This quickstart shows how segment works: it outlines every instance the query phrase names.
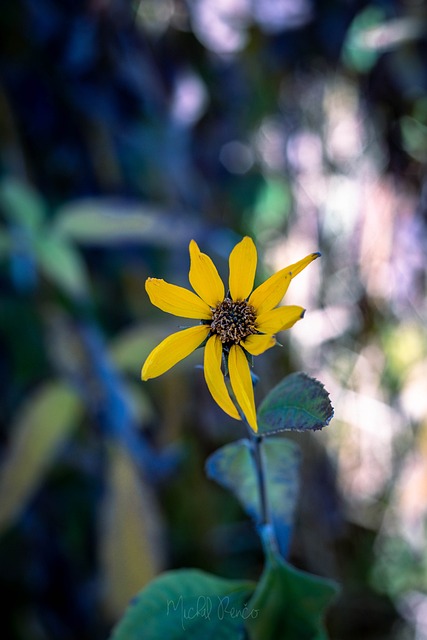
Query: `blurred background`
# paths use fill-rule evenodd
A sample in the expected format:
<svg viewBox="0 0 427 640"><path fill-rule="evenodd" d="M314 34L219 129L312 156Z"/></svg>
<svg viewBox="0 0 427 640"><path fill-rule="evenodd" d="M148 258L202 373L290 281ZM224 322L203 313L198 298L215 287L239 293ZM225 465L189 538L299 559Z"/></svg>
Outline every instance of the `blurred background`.
<svg viewBox="0 0 427 640"><path fill-rule="evenodd" d="M342 592L327 619L332 640L425 640L427 636L427 355L426 324L427 121L426 6L422 0L42 0L4 0L0 19L0 376L1 394L0 469L0 587L3 605L2 636L16 640L103 640L133 594L162 569L193 566L231 578L258 578L263 559L256 532L233 498L204 477L204 460L216 448L245 434L215 405L202 378L200 350L160 378L141 384L139 370L148 352L181 322L150 306L143 285L149 275L188 287L188 241L194 237L226 278L228 252L245 233L255 238L259 251L258 280L318 249L323 256L293 281L285 301L308 308L304 320L279 338L283 345L256 359L257 402L286 374L300 369L321 380L331 394L336 417L325 431L293 437L302 448L301 487L290 559L296 566L341 582Z"/></svg>

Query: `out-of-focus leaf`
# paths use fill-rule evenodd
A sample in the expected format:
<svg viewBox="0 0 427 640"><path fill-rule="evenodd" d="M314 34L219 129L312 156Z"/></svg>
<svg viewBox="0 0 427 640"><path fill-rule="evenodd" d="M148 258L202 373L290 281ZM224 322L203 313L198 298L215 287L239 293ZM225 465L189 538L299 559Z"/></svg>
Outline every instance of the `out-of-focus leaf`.
<svg viewBox="0 0 427 640"><path fill-rule="evenodd" d="M273 233L283 225L284 221L291 209L292 203L292 198L290 189L282 178L278 179L269 178L265 180L258 192L252 216L252 228L255 235L267 232Z"/></svg>
<svg viewBox="0 0 427 640"><path fill-rule="evenodd" d="M12 427L10 445L0 471L0 529L4 529L15 519L42 482L58 450L65 442L80 419L82 407L79 397L72 388L60 382L51 382L46 384L27 400Z"/></svg>
<svg viewBox="0 0 427 640"><path fill-rule="evenodd" d="M20 227L15 227L11 229L10 238L11 243L10 247L9 262L10 276L16 290L23 292L33 291L37 284L37 267L33 248L34 238L30 238L28 233Z"/></svg>
<svg viewBox="0 0 427 640"><path fill-rule="evenodd" d="M75 202L65 205L58 211L54 226L56 231L65 237L80 243L96 245L107 245L123 243L139 243L143 242L163 246L173 246L190 240L197 231L193 220L181 212L169 212L138 204L132 204L125 201L104 198L95 200L89 199Z"/></svg>
<svg viewBox="0 0 427 640"><path fill-rule="evenodd" d="M423 324L403 321L396 325L383 326L381 340L384 351L387 355L387 368L394 377L399 380L405 380L408 373L416 364L425 360L427 349L427 327Z"/></svg>
<svg viewBox="0 0 427 640"><path fill-rule="evenodd" d="M129 395L129 401L131 405L132 414L136 424L141 424L155 419L155 412L150 398L141 382L138 378L133 378L126 381L126 391Z"/></svg>
<svg viewBox="0 0 427 640"><path fill-rule="evenodd" d="M421 20L408 16L386 21L384 9L373 6L368 6L355 18L349 29L343 49L343 59L346 65L361 72L369 71L383 52L396 48L406 42L419 38L425 31Z"/></svg>
<svg viewBox="0 0 427 640"><path fill-rule="evenodd" d="M372 29L384 23L385 17L385 13L380 7L369 6L360 13L354 19L348 31L346 39L343 48L343 59L345 64L350 68L363 72L367 72L372 68L379 56L378 50L372 47L367 46L367 41L366 34Z"/></svg>
<svg viewBox="0 0 427 640"><path fill-rule="evenodd" d="M152 349L164 338L169 334L166 326L162 325L162 327L144 324L130 327L117 336L110 342L109 347L110 355L116 366L123 370L139 376L142 364Z"/></svg>
<svg viewBox="0 0 427 640"><path fill-rule="evenodd" d="M260 405L258 412L258 420L259 434L263 435L283 431L295 431L318 430L328 425L333 416L333 410L328 393L319 381L308 376L302 372L298 372L285 377L277 386L272 389Z"/></svg>
<svg viewBox="0 0 427 640"><path fill-rule="evenodd" d="M111 359L116 366L123 371L129 373L133 377L140 377L141 368L150 351L156 347L162 340L172 333L180 330L180 326L162 323L156 326L150 325L142 325L131 327L120 334L109 343L109 351ZM179 363L178 368L181 372L191 370L201 362L201 358L200 351L197 350ZM173 371L170 375L174 375Z"/></svg>
<svg viewBox="0 0 427 640"><path fill-rule="evenodd" d="M248 609L247 604L256 586L253 582L224 579L198 570L190 569L167 572L159 577L138 594L129 607L125 615L113 631L111 640L140 640L144 638L151 640L183 640L189 638L196 640L244 640L245 636L244 626L246 618L259 614Z"/></svg>
<svg viewBox="0 0 427 640"><path fill-rule="evenodd" d="M73 296L80 297L85 296L88 290L88 279L85 265L78 251L74 248L70 242L54 234L45 235L41 235L37 241L37 256L40 267L48 278L56 284L65 292Z"/></svg>
<svg viewBox="0 0 427 640"><path fill-rule="evenodd" d="M130 456L118 444L110 448L110 461L108 479L108 486L101 515L100 531L105 605L111 617L115 619L122 614L130 599L160 571L163 565L162 530L161 520L155 499L149 487L138 473Z"/></svg>
<svg viewBox="0 0 427 640"><path fill-rule="evenodd" d="M4 256L9 254L11 250L12 246L12 239L9 233L8 232L1 229L0 232L0 259Z"/></svg>
<svg viewBox="0 0 427 640"><path fill-rule="evenodd" d="M375 563L372 570L372 581L376 589L380 592L385 593L391 598L396 599L404 597L411 593L425 593L427 586L427 552L424 547L416 550L409 540L395 533L391 534L387 532L379 536L377 542Z"/></svg>
<svg viewBox="0 0 427 640"><path fill-rule="evenodd" d="M269 512L281 553L285 556L289 545L299 484L298 479L299 461L300 457L298 447L292 442L283 438L273 437L262 441L261 446L261 453L265 479ZM230 490L237 497L248 514L258 523L260 522L260 509L257 477L250 449L255 444L245 439L224 446L212 454L208 459L206 465L206 471L208 476Z"/></svg>
<svg viewBox="0 0 427 640"><path fill-rule="evenodd" d="M416 119L405 114L400 120L400 126L402 138L402 143L405 150L413 157L420 162L424 163L427 159L427 126Z"/></svg>
<svg viewBox="0 0 427 640"><path fill-rule="evenodd" d="M16 223L32 231L38 231L40 228L45 216L45 209L43 201L40 197L30 186L11 177L5 177L0 182L0 206L3 213L11 222Z"/></svg>
<svg viewBox="0 0 427 640"><path fill-rule="evenodd" d="M291 566L278 555L270 550L268 554L266 567L253 597L248 604L248 610L259 611L259 615L255 617L248 617L247 624L250 640L328 640L323 620L327 608L337 593L338 589L337 585L332 581L321 578L299 570Z"/></svg>

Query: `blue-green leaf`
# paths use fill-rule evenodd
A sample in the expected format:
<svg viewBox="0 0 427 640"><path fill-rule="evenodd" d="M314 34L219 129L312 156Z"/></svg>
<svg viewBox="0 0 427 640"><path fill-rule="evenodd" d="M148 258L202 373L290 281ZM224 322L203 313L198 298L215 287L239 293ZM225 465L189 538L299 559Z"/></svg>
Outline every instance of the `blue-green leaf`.
<svg viewBox="0 0 427 640"><path fill-rule="evenodd" d="M111 640L140 640L144 638L151 640L242 640L246 637L244 627L246 620L257 616L260 612L248 608L247 604L253 593L256 585L252 582L225 579L194 569L172 571L165 573L153 581L135 597L125 614L112 633Z"/></svg>
<svg viewBox="0 0 427 640"><path fill-rule="evenodd" d="M162 247L175 245L189 241L195 232L194 221L182 212L168 211L154 207L112 198L78 200L64 205L57 211L54 225L54 231L64 237L77 243L105 246L112 246L123 243L148 243Z"/></svg>
<svg viewBox="0 0 427 640"><path fill-rule="evenodd" d="M253 597L249 602L248 609L260 611L260 615L255 618L248 619L247 624L250 640L327 640L327 635L324 623L324 616L327 608L337 593L338 588L335 582L298 570L287 563L274 551L268 550L266 567Z"/></svg>
<svg viewBox="0 0 427 640"><path fill-rule="evenodd" d="M359 13L354 19L348 30L342 51L343 62L349 67L361 72L368 72L375 64L380 54L379 49L368 45L369 39L368 35L371 30L384 24L385 18L384 10L378 7L373 6L369 6Z"/></svg>
<svg viewBox="0 0 427 640"><path fill-rule="evenodd" d="M70 242L56 234L50 233L39 237L36 244L37 259L41 269L49 280L54 282L61 289L66 293L72 296L79 297L86 297L88 290L88 277L85 264L79 252Z"/></svg>
<svg viewBox="0 0 427 640"><path fill-rule="evenodd" d="M0 259L4 256L8 255L10 252L12 248L13 244L11 234L6 231L2 229L0 229Z"/></svg>
<svg viewBox="0 0 427 640"><path fill-rule="evenodd" d="M302 372L298 372L285 377L277 386L272 389L261 404L258 411L258 420L259 434L263 435L283 431L295 431L318 430L328 425L333 416L334 411L330 401L328 393L319 381L308 376Z"/></svg>
<svg viewBox="0 0 427 640"><path fill-rule="evenodd" d="M404 44L422 37L424 32L422 22L414 16L408 16L387 20L384 8L369 5L360 12L354 19L348 30L342 50L342 56L344 64L351 68L363 73L368 72L375 64L382 53L398 48L402 49Z"/></svg>
<svg viewBox="0 0 427 640"><path fill-rule="evenodd" d="M0 205L3 213L11 222L23 227L30 231L35 232L39 231L45 216L45 207L43 202L39 195L27 184L10 177L4 177L0 183Z"/></svg>
<svg viewBox="0 0 427 640"><path fill-rule="evenodd" d="M281 553L286 556L289 544L298 492L299 449L295 444L288 440L278 437L263 440L261 444L261 456L265 479L270 520L272 522ZM241 440L236 442L226 445L212 454L207 461L206 466L207 475L231 491L237 497L248 514L259 524L261 520L257 477L251 450L254 443L248 440Z"/></svg>

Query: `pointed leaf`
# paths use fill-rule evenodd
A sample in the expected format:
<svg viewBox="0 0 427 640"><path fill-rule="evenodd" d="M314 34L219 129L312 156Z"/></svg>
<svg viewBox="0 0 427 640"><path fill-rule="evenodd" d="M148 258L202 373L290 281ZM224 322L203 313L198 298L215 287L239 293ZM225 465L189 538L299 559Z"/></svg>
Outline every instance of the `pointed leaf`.
<svg viewBox="0 0 427 640"><path fill-rule="evenodd" d="M55 231L66 238L82 244L101 245L115 245L123 243L148 243L163 247L186 243L191 239L192 235L197 235L197 229L194 225L194 219L190 218L183 212L163 210L152 206L146 206L116 198L104 198L76 200L61 207L57 212L54 224ZM169 233L172 228L174 233Z"/></svg>
<svg viewBox="0 0 427 640"><path fill-rule="evenodd" d="M299 451L296 445L288 440L279 437L266 439L261 443L261 452L265 478L269 512L281 553L285 556L288 550L298 492ZM251 441L245 439L224 446L209 457L206 464L206 471L208 476L230 490L239 500L246 511L258 525L260 521L260 508L256 473L250 449L252 445Z"/></svg>
<svg viewBox="0 0 427 640"><path fill-rule="evenodd" d="M149 325L145 323L132 326L120 333L111 340L109 344L109 352L116 366L123 370L136 375L139 381L140 376L141 366L154 347L167 335L177 329L176 324L170 327L166 324Z"/></svg>
<svg viewBox="0 0 427 640"><path fill-rule="evenodd" d="M43 202L39 195L27 184L10 177L4 177L0 183L0 206L5 216L13 223L20 225L30 231L35 232L39 230L45 217L45 207Z"/></svg>
<svg viewBox="0 0 427 640"><path fill-rule="evenodd" d="M323 621L326 609L338 591L337 585L332 581L312 575L294 568L274 552L269 551L267 557L267 563L264 571L255 593L248 606L248 610L260 610L260 615L255 618L248 618L247 625L250 640L327 640L327 635Z"/></svg>
<svg viewBox="0 0 427 640"><path fill-rule="evenodd" d="M82 406L79 398L73 389L61 382L51 382L44 385L30 398L20 412L12 429L10 446L0 471L0 530L6 527L15 519L42 482L58 450L65 442L80 418Z"/></svg>
<svg viewBox="0 0 427 640"><path fill-rule="evenodd" d="M145 638L152 640L231 640L244 640L245 636L244 626L248 618L257 616L260 612L248 608L247 603L254 591L256 585L248 581L228 580L197 570L189 569L167 572L156 579L135 597L122 619L114 629L110 640L141 640Z"/></svg>
<svg viewBox="0 0 427 640"><path fill-rule="evenodd" d="M308 376L304 373L298 372L285 377L277 386L272 389L261 404L258 411L258 418L259 434L263 435L283 431L301 431L321 429L329 424L334 412L327 392L322 384L317 380Z"/></svg>
<svg viewBox="0 0 427 640"><path fill-rule="evenodd" d="M110 449L110 463L108 471L107 490L101 513L100 542L104 592L104 603L111 617L116 620L123 612L131 597L163 569L162 524L158 507L151 490L136 469L133 460L125 450L116 445Z"/></svg>
<svg viewBox="0 0 427 640"><path fill-rule="evenodd" d="M37 258L41 268L48 279L52 281L68 294L75 296L81 297L86 295L88 290L88 278L85 265L78 250L70 243L59 236L52 234L42 236L38 239L36 247L37 251Z"/></svg>

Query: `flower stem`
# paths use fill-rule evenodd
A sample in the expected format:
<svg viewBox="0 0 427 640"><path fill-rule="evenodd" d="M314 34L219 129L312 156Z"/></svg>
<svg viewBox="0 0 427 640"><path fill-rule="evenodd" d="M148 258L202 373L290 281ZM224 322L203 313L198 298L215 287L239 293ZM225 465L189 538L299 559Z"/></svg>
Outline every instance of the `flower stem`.
<svg viewBox="0 0 427 640"><path fill-rule="evenodd" d="M259 520L257 524L259 534L262 541L265 553L267 553L272 550L277 551L277 543L273 525L270 518L265 472L263 458L262 454L263 436L256 434L249 424L243 412L240 408L235 398L230 385L229 390L243 423L246 425L248 433L248 444L254 467L258 491L259 501ZM226 383L228 382L226 376Z"/></svg>
<svg viewBox="0 0 427 640"><path fill-rule="evenodd" d="M269 523L269 517L266 486L264 467L262 457L262 437L255 434L250 430L250 448L251 454L254 464L258 487L260 510L260 527Z"/></svg>
<svg viewBox="0 0 427 640"><path fill-rule="evenodd" d="M272 550L277 550L277 543L273 525L271 521L269 509L265 471L262 453L263 437L254 434L248 424L249 436L249 446L255 470L258 489L260 512L260 516L258 524L258 530L266 553Z"/></svg>

